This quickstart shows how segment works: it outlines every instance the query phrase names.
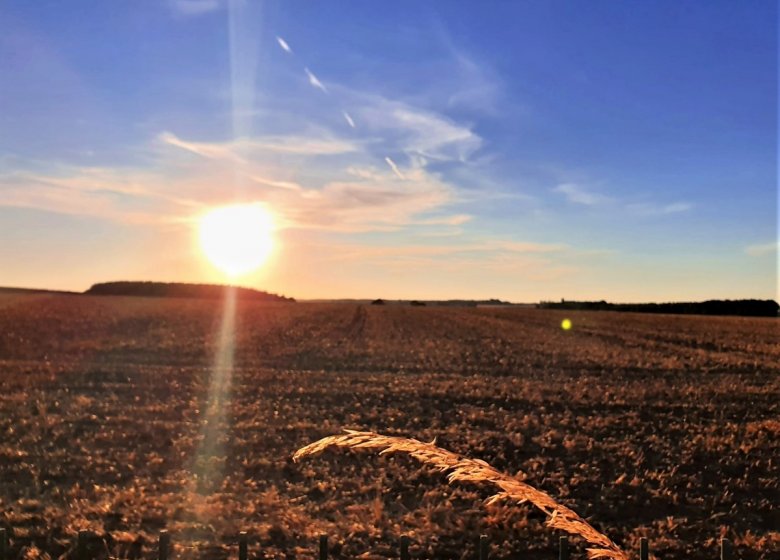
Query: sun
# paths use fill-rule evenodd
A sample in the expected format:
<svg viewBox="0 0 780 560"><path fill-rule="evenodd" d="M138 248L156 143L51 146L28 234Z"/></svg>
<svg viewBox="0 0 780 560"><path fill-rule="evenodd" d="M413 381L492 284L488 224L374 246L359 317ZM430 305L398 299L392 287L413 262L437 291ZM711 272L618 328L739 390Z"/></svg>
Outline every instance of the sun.
<svg viewBox="0 0 780 560"><path fill-rule="evenodd" d="M216 267L231 278L252 272L264 264L273 249L273 218L265 206L259 203L233 205L216 208L203 215L199 221L199 238L201 247L207 259Z"/></svg>

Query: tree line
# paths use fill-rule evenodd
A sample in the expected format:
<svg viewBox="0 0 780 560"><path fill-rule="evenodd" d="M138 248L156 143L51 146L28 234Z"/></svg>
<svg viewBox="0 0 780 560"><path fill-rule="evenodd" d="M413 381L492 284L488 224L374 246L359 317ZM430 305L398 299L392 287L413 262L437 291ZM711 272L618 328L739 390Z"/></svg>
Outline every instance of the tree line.
<svg viewBox="0 0 780 560"><path fill-rule="evenodd" d="M107 295L161 297L175 297L215 299L223 297L226 289L231 286L208 284L171 283L145 281L117 281L94 284L84 293L90 295ZM275 302L296 302L293 298L253 289L241 287L231 287L236 290L236 294L239 299Z"/></svg>
<svg viewBox="0 0 780 560"><path fill-rule="evenodd" d="M743 299L741 300L710 300L699 302L640 303L611 303L604 301L570 301L562 300L559 302L543 301L537 306L545 309L596 310L654 313L714 315L749 316L777 317L780 306L776 301L772 300Z"/></svg>

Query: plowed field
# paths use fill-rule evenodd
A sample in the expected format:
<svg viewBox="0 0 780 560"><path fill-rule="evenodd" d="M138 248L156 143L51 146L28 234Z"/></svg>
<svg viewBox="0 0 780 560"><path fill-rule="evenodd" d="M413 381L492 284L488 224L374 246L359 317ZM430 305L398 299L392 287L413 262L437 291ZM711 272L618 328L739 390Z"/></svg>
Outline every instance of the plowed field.
<svg viewBox="0 0 780 560"><path fill-rule="evenodd" d="M657 558L716 558L718 538L730 537L742 559L780 559L780 336L777 320L548 311L522 308L463 308L238 302L229 389L219 404L209 399L219 349L223 304L219 301L49 295L0 296L0 527L10 528L12 557L69 554L78 529L94 531L96 556L152 557L157 530L170 529L176 558L234 556L238 530L250 531L250 556L313 558L318 534L328 532L335 558L392 558L400 534L410 534L415 558L469 558L480 532L490 536L492 558L554 558L558 535L543 527L543 516L524 506L482 506L488 489L447 485L444 477L405 458L331 452L295 465L290 457L301 445L348 428L417 437L517 474L564 502L625 548L634 551L641 536L649 537ZM575 557L585 557L583 544L572 540ZM564 316L573 319L572 331L559 328Z"/></svg>

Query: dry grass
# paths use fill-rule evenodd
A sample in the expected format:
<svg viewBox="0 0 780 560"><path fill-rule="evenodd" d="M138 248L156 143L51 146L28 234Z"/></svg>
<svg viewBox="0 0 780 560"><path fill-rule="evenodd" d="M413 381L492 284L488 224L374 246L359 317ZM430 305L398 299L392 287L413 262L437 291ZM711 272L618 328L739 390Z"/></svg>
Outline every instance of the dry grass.
<svg viewBox="0 0 780 560"><path fill-rule="evenodd" d="M502 490L486 500L488 504L506 500L521 503L529 502L548 516L547 526L581 537L593 547L587 549L589 559L606 558L616 560L628 560L628 556L609 538L595 529L575 512L554 500L550 495L496 469L484 461L462 457L450 451L437 447L434 442L426 443L415 439L387 436L375 433L347 430L345 435L331 436L321 439L298 450L292 459L296 462L305 457L317 454L330 447L381 450L379 454L394 453L405 453L425 464L447 473L449 482L467 482L492 484Z"/></svg>

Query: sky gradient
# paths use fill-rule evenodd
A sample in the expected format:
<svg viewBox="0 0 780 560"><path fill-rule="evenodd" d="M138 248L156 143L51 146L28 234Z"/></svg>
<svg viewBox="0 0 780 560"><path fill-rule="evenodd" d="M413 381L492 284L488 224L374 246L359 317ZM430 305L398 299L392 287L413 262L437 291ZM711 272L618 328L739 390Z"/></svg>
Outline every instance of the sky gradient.
<svg viewBox="0 0 780 560"><path fill-rule="evenodd" d="M276 248L265 267L234 282L299 298L498 298L521 302L566 299L657 301L778 297L777 163L778 13L776 2L624 3L339 2L172 0L99 2L4 2L0 8L0 285L83 290L95 282L124 279L198 282L227 281L204 258L196 237L197 218L212 207L235 202L263 202L276 217Z"/></svg>

